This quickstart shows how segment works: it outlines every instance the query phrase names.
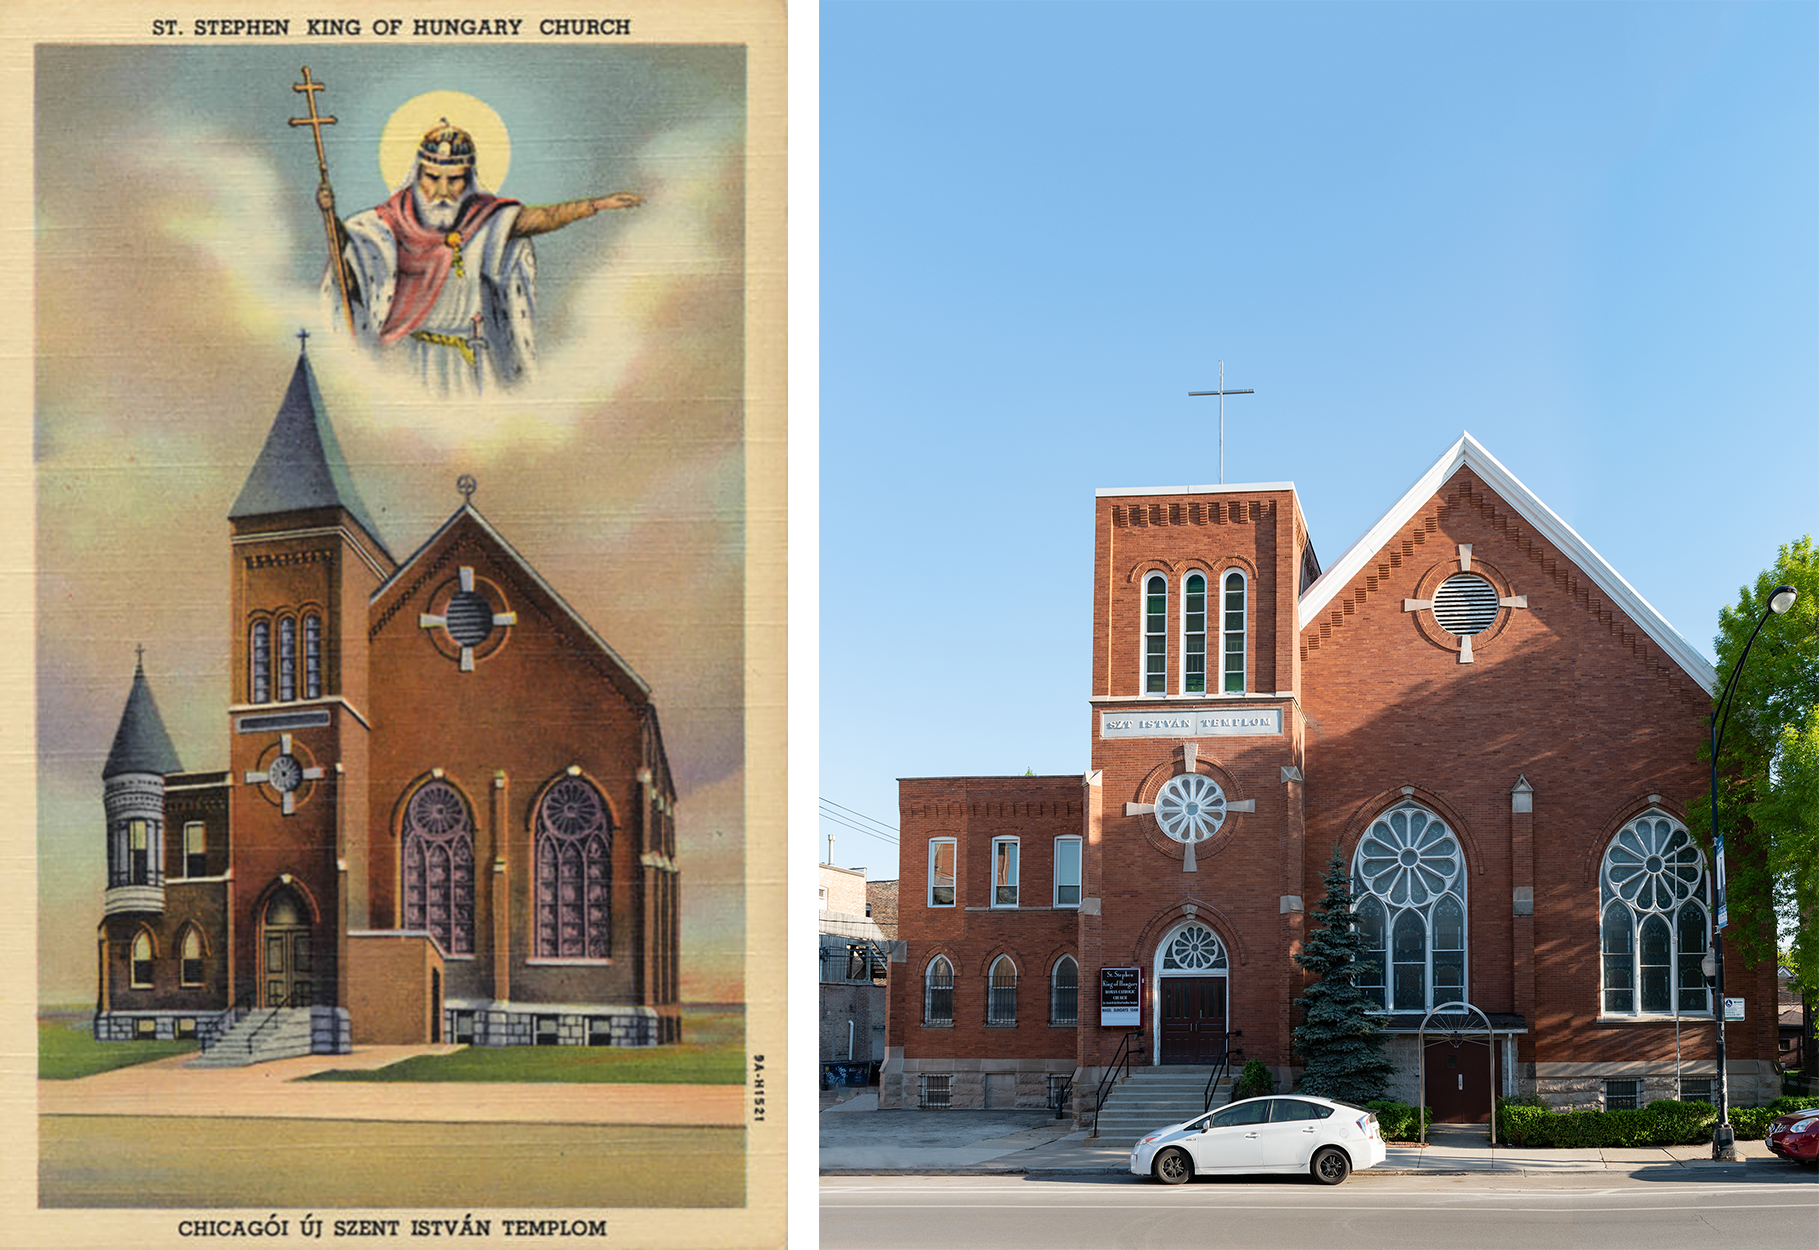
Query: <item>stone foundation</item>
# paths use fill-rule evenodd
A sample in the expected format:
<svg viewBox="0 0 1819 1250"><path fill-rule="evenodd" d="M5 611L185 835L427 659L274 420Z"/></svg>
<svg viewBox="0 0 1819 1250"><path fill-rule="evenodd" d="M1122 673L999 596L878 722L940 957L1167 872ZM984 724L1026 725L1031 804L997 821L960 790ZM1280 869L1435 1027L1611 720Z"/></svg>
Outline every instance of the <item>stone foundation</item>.
<svg viewBox="0 0 1819 1250"><path fill-rule="evenodd" d="M96 1016L92 1029L94 1040L106 1042L145 1040L171 1041L194 1038L204 1045L212 1045L218 1031L224 1027L221 1011L198 1013L191 1011L122 1011L101 1013Z"/></svg>
<svg viewBox="0 0 1819 1250"><path fill-rule="evenodd" d="M557 1005L542 1009L530 1004L446 1004L443 1023L443 1040L490 1047L529 1045L648 1047L679 1040L679 1030L652 1008Z"/></svg>
<svg viewBox="0 0 1819 1250"><path fill-rule="evenodd" d="M1535 1063L1520 1065L1517 1083L1518 1094L1536 1094L1557 1110L1605 1108L1605 1083L1606 1079L1638 1080L1638 1106L1659 1100L1678 1099L1678 1078L1714 1081L1712 1100L1716 1101L1717 1064L1711 1060L1682 1062L1677 1069L1671 1061L1607 1063ZM1728 1102L1733 1106L1762 1106L1781 1096L1781 1080L1771 1061L1740 1060L1727 1062Z"/></svg>
<svg viewBox="0 0 1819 1250"><path fill-rule="evenodd" d="M1041 1110L1049 1108L1050 1076L1072 1077L1076 1071L1074 1058L1000 1059L904 1059L900 1048L890 1047L880 1075L879 1109L917 1109L921 1102L924 1075L948 1076L950 1109L992 1109Z"/></svg>

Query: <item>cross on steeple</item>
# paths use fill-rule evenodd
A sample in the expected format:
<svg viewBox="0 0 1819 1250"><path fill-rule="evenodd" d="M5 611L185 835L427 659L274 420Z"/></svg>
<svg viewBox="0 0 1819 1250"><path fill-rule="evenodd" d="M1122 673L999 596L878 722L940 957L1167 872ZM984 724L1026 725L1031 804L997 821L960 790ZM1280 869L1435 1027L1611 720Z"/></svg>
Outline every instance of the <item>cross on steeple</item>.
<svg viewBox="0 0 1819 1250"><path fill-rule="evenodd" d="M143 658L144 648L142 643L136 645L136 666L142 670L143 665Z"/></svg>
<svg viewBox="0 0 1819 1250"><path fill-rule="evenodd" d="M1190 397L1216 395L1220 397L1220 417L1219 483L1223 485L1225 480L1224 467L1224 397L1229 394L1250 394L1255 392L1251 389L1225 389L1224 382L1223 360L1219 362L1220 376L1220 389L1216 391L1188 392Z"/></svg>
<svg viewBox="0 0 1819 1250"><path fill-rule="evenodd" d="M307 341L310 335L307 328L300 328L296 336L300 341L300 354L306 354L307 348Z"/></svg>

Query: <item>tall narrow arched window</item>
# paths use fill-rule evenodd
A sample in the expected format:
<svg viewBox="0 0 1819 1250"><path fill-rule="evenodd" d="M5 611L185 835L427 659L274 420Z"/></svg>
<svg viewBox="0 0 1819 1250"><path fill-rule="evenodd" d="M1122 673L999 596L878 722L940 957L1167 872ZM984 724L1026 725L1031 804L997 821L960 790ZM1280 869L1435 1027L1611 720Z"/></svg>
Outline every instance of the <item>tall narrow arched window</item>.
<svg viewBox="0 0 1819 1250"><path fill-rule="evenodd" d="M260 619L251 625L249 655L249 701L253 703L263 703L271 700L271 653L270 622Z"/></svg>
<svg viewBox="0 0 1819 1250"><path fill-rule="evenodd" d="M954 974L952 964L944 957L938 955L928 966L925 981L925 1000L924 1023L931 1025L951 1025L953 1021Z"/></svg>
<svg viewBox="0 0 1819 1250"><path fill-rule="evenodd" d="M420 787L405 806L402 832L404 929L430 932L446 954L466 955L474 952L473 822L467 802L451 784L436 779Z"/></svg>
<svg viewBox="0 0 1819 1250"><path fill-rule="evenodd" d="M542 958L608 958L610 948L611 818L603 796L585 779L569 774L551 785L538 805L535 820L536 906L536 953Z"/></svg>
<svg viewBox="0 0 1819 1250"><path fill-rule="evenodd" d="M322 691L321 668L321 619L319 615L312 613L304 616L304 697L309 699L320 698Z"/></svg>
<svg viewBox="0 0 1819 1250"><path fill-rule="evenodd" d="M1051 977L1050 1022L1054 1024L1077 1024L1078 1006L1078 970L1077 963L1072 956L1064 956L1056 962Z"/></svg>
<svg viewBox="0 0 1819 1250"><path fill-rule="evenodd" d="M1713 1007L1701 965L1709 946L1709 882L1703 854L1680 823L1658 809L1652 809L1620 829L1607 848L1600 869L1600 933L1603 1014L1610 1015L1709 1014Z"/></svg>
<svg viewBox="0 0 1819 1250"><path fill-rule="evenodd" d="M1206 693L1206 580L1203 574L1196 572L1189 575L1184 584L1183 607L1183 692L1193 694Z"/></svg>
<svg viewBox="0 0 1819 1250"><path fill-rule="evenodd" d="M194 925L185 927L180 946L180 984L190 987L201 985L203 978L203 947L200 933Z"/></svg>
<svg viewBox="0 0 1819 1250"><path fill-rule="evenodd" d="M1145 605L1144 622L1144 694L1166 694L1167 664L1168 599L1167 579L1162 574L1153 574L1146 578L1144 594Z"/></svg>
<svg viewBox="0 0 1819 1250"><path fill-rule="evenodd" d="M288 702L296 699L297 657L296 620L286 616L279 623L279 700Z"/></svg>
<svg viewBox="0 0 1819 1250"><path fill-rule="evenodd" d="M1017 974L1015 965L1008 955L1001 955L992 963L989 973L987 1012L986 1023L1013 1026L1016 1022L1016 996Z"/></svg>
<svg viewBox="0 0 1819 1250"><path fill-rule="evenodd" d="M1245 691L1247 602L1245 578L1241 572L1234 570L1225 575L1223 581L1223 690L1228 693L1241 693Z"/></svg>
<svg viewBox="0 0 1819 1250"><path fill-rule="evenodd" d="M1381 1009L1399 1011L1426 1010L1442 1002L1468 1000L1469 985L1464 860L1459 839L1436 814L1415 802L1403 802L1375 819L1360 842L1353 861L1354 908L1366 946L1365 967L1355 982Z"/></svg>
<svg viewBox="0 0 1819 1250"><path fill-rule="evenodd" d="M132 939L130 955L131 963L130 976L132 989L153 989L153 948L150 935L144 930L139 930Z"/></svg>

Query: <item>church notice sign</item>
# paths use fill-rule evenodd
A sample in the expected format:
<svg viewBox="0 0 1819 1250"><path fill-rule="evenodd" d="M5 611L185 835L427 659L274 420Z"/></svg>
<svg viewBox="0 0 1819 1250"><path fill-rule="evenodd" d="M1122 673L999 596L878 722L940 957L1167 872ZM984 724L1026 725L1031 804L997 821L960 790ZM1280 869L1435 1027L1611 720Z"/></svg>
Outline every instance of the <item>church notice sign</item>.
<svg viewBox="0 0 1819 1250"><path fill-rule="evenodd" d="M1279 735L1283 732L1282 709L1235 707L1171 710L1147 710L1138 712L1100 711L1100 734L1102 739L1189 738L1225 736L1258 736Z"/></svg>
<svg viewBox="0 0 1819 1250"><path fill-rule="evenodd" d="M1102 1027L1141 1027L1141 970L1136 967L1106 967L1100 969L1101 987L1100 1023Z"/></svg>

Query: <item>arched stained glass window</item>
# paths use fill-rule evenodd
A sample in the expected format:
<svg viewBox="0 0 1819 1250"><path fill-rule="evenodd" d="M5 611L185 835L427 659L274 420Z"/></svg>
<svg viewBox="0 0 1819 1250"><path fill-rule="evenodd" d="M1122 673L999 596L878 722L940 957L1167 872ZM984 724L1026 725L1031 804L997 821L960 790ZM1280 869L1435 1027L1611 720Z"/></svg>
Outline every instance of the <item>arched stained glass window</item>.
<svg viewBox="0 0 1819 1250"><path fill-rule="evenodd" d="M271 653L270 622L260 619L252 624L250 632L250 682L249 701L255 703L269 702L271 698Z"/></svg>
<svg viewBox="0 0 1819 1250"><path fill-rule="evenodd" d="M1415 802L1403 802L1375 819L1361 840L1353 860L1354 907L1366 948L1365 964L1355 983L1384 1010L1423 1011L1444 1002L1468 999L1468 934L1463 851L1457 836L1436 814Z"/></svg>
<svg viewBox="0 0 1819 1250"><path fill-rule="evenodd" d="M1207 591L1205 575L1196 572L1189 575L1184 583L1183 624L1184 646L1183 692L1193 694L1206 693Z"/></svg>
<svg viewBox="0 0 1819 1250"><path fill-rule="evenodd" d="M1177 933L1164 952L1161 966L1163 971L1202 971L1224 974L1228 969L1227 954L1218 936L1210 929L1200 923L1192 923L1184 927Z"/></svg>
<svg viewBox="0 0 1819 1250"><path fill-rule="evenodd" d="M550 786L538 806L535 821L537 885L536 922L536 952L541 957L606 959L610 954L611 819L603 796L585 779L570 774Z"/></svg>
<svg viewBox="0 0 1819 1250"><path fill-rule="evenodd" d="M1223 689L1226 693L1242 693L1245 689L1247 599L1245 578L1242 572L1234 570L1226 574L1223 580Z"/></svg>
<svg viewBox="0 0 1819 1250"><path fill-rule="evenodd" d="M286 616L279 623L279 700L288 702L296 699L297 657L296 620Z"/></svg>
<svg viewBox="0 0 1819 1250"><path fill-rule="evenodd" d="M322 692L321 669L321 617L313 613L304 617L304 697L312 699L320 697Z"/></svg>
<svg viewBox="0 0 1819 1250"><path fill-rule="evenodd" d="M406 806L403 831L404 929L430 932L446 953L461 955L474 953L473 822L467 803L454 786L436 779L419 788Z"/></svg>
<svg viewBox="0 0 1819 1250"><path fill-rule="evenodd" d="M1144 694L1166 694L1167 669L1168 593L1167 580L1162 574L1153 574L1146 578L1144 595L1145 607L1144 623L1145 675Z"/></svg>
<svg viewBox="0 0 1819 1250"><path fill-rule="evenodd" d="M1652 809L1620 829L1607 848L1600 869L1602 1000L1604 1014L1633 1015L1711 1014L1711 996L1701 966L1709 945L1709 882L1703 854L1684 827L1659 809Z"/></svg>

